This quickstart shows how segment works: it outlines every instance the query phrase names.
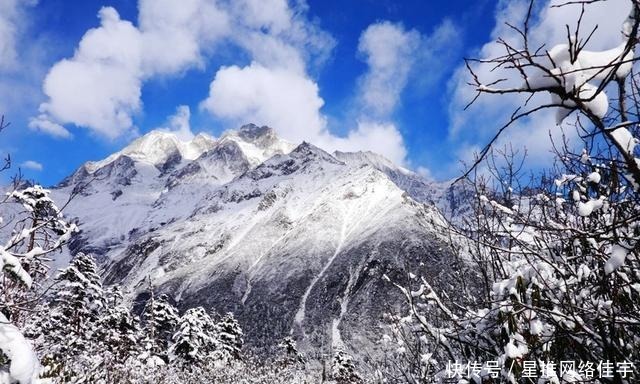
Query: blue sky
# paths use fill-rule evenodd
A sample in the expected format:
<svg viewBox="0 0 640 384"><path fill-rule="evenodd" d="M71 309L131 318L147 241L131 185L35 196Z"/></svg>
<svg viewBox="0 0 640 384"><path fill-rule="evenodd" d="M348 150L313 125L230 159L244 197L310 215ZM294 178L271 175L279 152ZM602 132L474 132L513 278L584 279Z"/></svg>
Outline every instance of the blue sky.
<svg viewBox="0 0 640 384"><path fill-rule="evenodd" d="M495 116L504 116L504 111L462 113L462 104L468 92L463 89L462 59L487 50L505 19L520 16L522 1L474 1L308 0L238 0L234 1L192 0L184 1L122 0L118 1L6 0L0 1L0 108L12 125L0 136L0 152L12 154L15 166L21 165L26 176L49 186L56 183L86 161L104 158L141 134L158 127L178 130L187 136L204 130L214 135L244 123L269 124L290 141L309 140L329 150L373 149L406 166L441 180L455 176L459 169L458 161L484 142L490 131L479 126L495 125ZM188 117L174 118L179 106L188 106ZM460 135L463 125L469 134Z"/></svg>

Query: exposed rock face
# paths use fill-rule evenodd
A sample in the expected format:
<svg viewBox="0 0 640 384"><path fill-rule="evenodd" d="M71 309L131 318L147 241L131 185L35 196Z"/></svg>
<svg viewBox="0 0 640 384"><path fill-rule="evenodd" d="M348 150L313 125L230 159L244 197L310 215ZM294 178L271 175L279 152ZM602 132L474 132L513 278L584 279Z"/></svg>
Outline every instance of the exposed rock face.
<svg viewBox="0 0 640 384"><path fill-rule="evenodd" d="M369 347L379 339L382 315L403 305L398 291L381 278L386 274L397 280L407 279L404 269L420 270L442 286L452 285L452 263L437 229L443 218L432 202L441 200L445 189L372 153L328 153L306 142L295 147L277 137L272 128L249 125L223 135L218 141L201 135L188 144L154 131L101 162L87 164L63 182L55 192L62 198L75 190L83 190L69 205L68 215L77 216L84 231L73 243L75 250L86 249L99 255L107 283L127 286L133 299L145 298L146 280L150 276L158 290L171 296L181 308L198 305L221 312L235 312L252 346L266 348L292 333L305 348L345 344L355 349Z"/></svg>

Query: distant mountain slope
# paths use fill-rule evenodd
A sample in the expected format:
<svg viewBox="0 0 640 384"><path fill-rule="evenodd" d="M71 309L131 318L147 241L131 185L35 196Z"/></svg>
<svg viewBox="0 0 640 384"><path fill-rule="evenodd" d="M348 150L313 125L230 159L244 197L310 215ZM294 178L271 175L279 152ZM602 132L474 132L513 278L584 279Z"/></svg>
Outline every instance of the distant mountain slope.
<svg viewBox="0 0 640 384"><path fill-rule="evenodd" d="M107 282L127 286L133 298L144 299L147 277L151 277L158 291L167 293L182 307L200 305L220 311L233 311L239 318L251 345L265 347L292 333L306 348L347 344L353 348L372 346L380 336L381 315L403 304L398 292L381 278L384 273L404 279L404 267L420 268L442 286L451 285L452 264L435 223L442 223L442 216L432 202L440 200L443 188L370 152L330 154L306 142L296 146L279 139L271 128L249 125L223 135L218 141L202 134L186 144L163 132L151 132L103 161L85 164L54 191L59 199L81 190L71 203L66 214L78 217L83 231L72 246L77 250L89 250L99 255Z"/></svg>

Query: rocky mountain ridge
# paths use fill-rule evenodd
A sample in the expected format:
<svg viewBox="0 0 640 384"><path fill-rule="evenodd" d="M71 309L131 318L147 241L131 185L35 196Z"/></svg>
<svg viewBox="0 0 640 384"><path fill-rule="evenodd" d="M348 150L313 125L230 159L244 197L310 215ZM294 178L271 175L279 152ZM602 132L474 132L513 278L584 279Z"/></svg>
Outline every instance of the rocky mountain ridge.
<svg viewBox="0 0 640 384"><path fill-rule="evenodd" d="M381 278L384 274L406 279L405 268L420 269L440 283L452 285L449 274L454 272L438 228L443 219L435 204L444 188L371 152L329 153L308 142L295 146L280 139L271 128L248 125L226 133L218 140L201 134L184 144L166 132L151 132L103 161L87 163L58 186L53 193L60 199L77 192L67 209L67 215L77 217L82 231L72 245L74 251L84 250L95 253L103 266L106 283L124 285L135 302L144 300L149 278L157 291L169 294L180 307L199 305L221 312L234 311L245 330L249 344L264 349L286 335L293 335L308 350L333 347L368 348L379 340L382 315L401 306L397 290Z"/></svg>

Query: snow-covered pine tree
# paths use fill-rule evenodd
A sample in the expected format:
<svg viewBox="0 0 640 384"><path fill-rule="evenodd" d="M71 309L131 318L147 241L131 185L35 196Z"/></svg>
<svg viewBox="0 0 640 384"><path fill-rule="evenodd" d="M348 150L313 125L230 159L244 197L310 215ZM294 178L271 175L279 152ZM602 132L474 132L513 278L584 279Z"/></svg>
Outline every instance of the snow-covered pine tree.
<svg viewBox="0 0 640 384"><path fill-rule="evenodd" d="M116 285L112 285L107 289L105 289L105 302L107 307L114 308L122 304L124 296L121 287Z"/></svg>
<svg viewBox="0 0 640 384"><path fill-rule="evenodd" d="M173 342L169 350L169 355L171 360L185 366L201 364L208 359L217 348L219 343L217 339L217 328L215 324L203 307L195 307L187 310L182 316L179 321L177 329L172 338Z"/></svg>
<svg viewBox="0 0 640 384"><path fill-rule="evenodd" d="M45 354L42 360L44 367L44 376L63 378L63 380L74 380L81 376L83 372L90 370L97 357L95 353L98 347L98 329L100 317L105 308L105 300L100 277L98 273L96 263L90 254L78 253L67 268L61 270L55 278L56 283L48 318L39 324L42 337L38 340L41 344Z"/></svg>
<svg viewBox="0 0 640 384"><path fill-rule="evenodd" d="M218 333L217 337L220 343L220 348L233 359L241 359L241 351L244 344L243 336L243 332L233 313L229 312L216 324Z"/></svg>
<svg viewBox="0 0 640 384"><path fill-rule="evenodd" d="M177 325L180 319L177 309L169 302L169 298L165 294L156 297L151 290L151 295L145 306L143 313L144 337L142 343L144 351L142 358L149 364L155 364L160 363L158 359L165 363L169 361L168 354L169 346Z"/></svg>
<svg viewBox="0 0 640 384"><path fill-rule="evenodd" d="M296 364L300 364L305 365L305 360L304 355L298 350L296 341L292 337L288 336L281 341L278 345L280 352L283 356L283 362L285 365Z"/></svg>
<svg viewBox="0 0 640 384"><path fill-rule="evenodd" d="M118 304L115 306L108 305L97 325L96 335L107 352L111 354L116 361L123 362L134 356L138 356L140 351L140 341L139 343L140 330L139 319L131 313L129 309L123 304Z"/></svg>
<svg viewBox="0 0 640 384"><path fill-rule="evenodd" d="M78 253L72 260L69 266L61 270L55 278L57 284L53 300L54 311L62 314L69 322L73 331L79 334L98 321L100 314L105 307L105 296L95 260L90 254Z"/></svg>
<svg viewBox="0 0 640 384"><path fill-rule="evenodd" d="M331 378L338 384L360 384L364 382L357 371L351 355L350 355L342 349L338 349L335 353L333 358L331 370Z"/></svg>

